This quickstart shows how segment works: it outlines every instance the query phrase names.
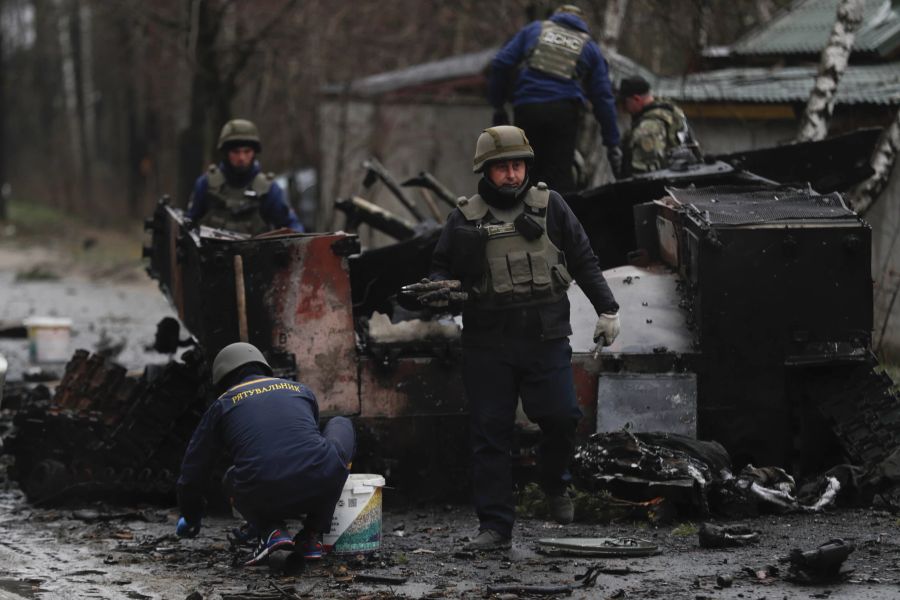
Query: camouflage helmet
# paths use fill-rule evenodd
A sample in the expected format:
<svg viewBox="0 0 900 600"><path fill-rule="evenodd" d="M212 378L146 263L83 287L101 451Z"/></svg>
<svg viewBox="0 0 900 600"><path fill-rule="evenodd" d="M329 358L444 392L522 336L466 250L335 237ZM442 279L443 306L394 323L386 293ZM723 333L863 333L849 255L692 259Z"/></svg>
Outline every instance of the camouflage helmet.
<svg viewBox="0 0 900 600"><path fill-rule="evenodd" d="M533 160L534 156L534 151L523 130L517 127L508 125L502 125L485 129L480 135L476 143L475 155L473 161L473 172L478 173L482 171L486 163L498 160L520 159Z"/></svg>
<svg viewBox="0 0 900 600"><path fill-rule="evenodd" d="M581 17L585 16L582 9L576 5L572 4L563 4L557 8L554 12L554 14L568 13Z"/></svg>
<svg viewBox="0 0 900 600"><path fill-rule="evenodd" d="M223 151L234 146L250 146L257 152L261 152L261 144L257 126L251 121L243 119L233 119L224 124L221 130L218 142L218 150Z"/></svg>
<svg viewBox="0 0 900 600"><path fill-rule="evenodd" d="M241 342L237 342L229 345L224 348L219 352L214 360L212 368L212 383L217 386L230 373L236 369L250 363L258 363L264 366L270 376L272 373L272 369L259 349L249 343Z"/></svg>

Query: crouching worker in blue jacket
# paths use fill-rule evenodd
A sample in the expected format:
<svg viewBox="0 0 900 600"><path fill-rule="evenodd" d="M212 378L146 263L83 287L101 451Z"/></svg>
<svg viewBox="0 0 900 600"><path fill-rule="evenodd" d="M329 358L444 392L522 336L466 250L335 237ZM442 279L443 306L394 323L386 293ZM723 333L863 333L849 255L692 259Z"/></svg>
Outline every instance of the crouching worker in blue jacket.
<svg viewBox="0 0 900 600"><path fill-rule="evenodd" d="M175 531L180 536L194 537L200 531L203 503L202 490L221 447L228 451L232 464L223 479L225 491L248 524L246 531L254 532L260 541L246 566L258 564L276 550L294 550L296 543L307 559L322 558L321 534L329 531L333 512L349 473L349 467L355 448L355 436L350 419L334 416L320 434L317 399L303 384L272 377L272 370L260 351L252 345L240 342L229 345L220 351L213 363L212 380L219 397L208 409L194 432L184 457L177 485L179 506L182 514ZM286 529L285 520L305 515L304 530L294 538Z"/></svg>

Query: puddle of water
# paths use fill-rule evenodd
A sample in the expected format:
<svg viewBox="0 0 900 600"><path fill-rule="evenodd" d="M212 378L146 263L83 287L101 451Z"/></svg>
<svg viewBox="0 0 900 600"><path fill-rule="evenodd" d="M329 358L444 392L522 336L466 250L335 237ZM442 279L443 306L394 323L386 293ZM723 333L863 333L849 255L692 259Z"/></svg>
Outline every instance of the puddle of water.
<svg viewBox="0 0 900 600"><path fill-rule="evenodd" d="M13 597L29 598L36 598L32 584L26 581L20 581L9 579L0 579L0 590L9 594L12 594Z"/></svg>

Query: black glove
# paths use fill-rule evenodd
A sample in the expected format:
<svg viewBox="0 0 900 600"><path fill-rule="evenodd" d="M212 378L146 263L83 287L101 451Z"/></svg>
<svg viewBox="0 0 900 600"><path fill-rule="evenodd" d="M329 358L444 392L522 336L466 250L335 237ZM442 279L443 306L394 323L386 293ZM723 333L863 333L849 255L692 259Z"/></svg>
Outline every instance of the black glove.
<svg viewBox="0 0 900 600"><path fill-rule="evenodd" d="M621 179L623 174L623 152L619 146L608 146L606 149L608 161L611 167L613 174L616 179Z"/></svg>
<svg viewBox="0 0 900 600"><path fill-rule="evenodd" d="M460 280L452 280L432 281L426 278L419 283L408 285L401 288L401 296L408 296L413 297L423 306L431 308L447 308L452 305L456 306L461 304L467 300L468 294L463 291Z"/></svg>
<svg viewBox="0 0 900 600"><path fill-rule="evenodd" d="M496 108L493 114L492 121L493 126L507 125L511 124L506 109L501 107L502 108Z"/></svg>

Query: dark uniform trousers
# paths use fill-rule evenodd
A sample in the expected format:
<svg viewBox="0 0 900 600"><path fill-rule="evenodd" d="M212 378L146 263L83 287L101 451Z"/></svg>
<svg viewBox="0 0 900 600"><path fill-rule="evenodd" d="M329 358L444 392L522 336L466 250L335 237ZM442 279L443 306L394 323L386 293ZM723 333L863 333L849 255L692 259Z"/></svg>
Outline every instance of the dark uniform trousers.
<svg viewBox="0 0 900 600"><path fill-rule="evenodd" d="M233 467L227 470L223 478L223 486L226 493L234 501L235 507L246 520L255 526L263 533L283 526L283 521L305 515L304 525L308 529L325 534L330 531L334 509L344 486L328 489L323 485L320 493L299 503L281 493L268 497L259 493L241 495L236 493L232 479ZM340 459L345 465L349 465L355 452L355 435L351 421L345 417L337 416L330 419L323 429L322 434L326 441L334 446Z"/></svg>
<svg viewBox="0 0 900 600"><path fill-rule="evenodd" d="M552 102L519 105L513 108L515 125L524 130L535 152L534 164L529 175L530 180L534 183L542 181L551 189L561 193L575 191L575 182L573 170L576 141L582 107L578 100L561 100Z"/></svg>
<svg viewBox="0 0 900 600"><path fill-rule="evenodd" d="M511 467L511 446L513 441L515 414L519 397L529 419L538 424L542 432L539 448L539 471L540 485L548 495L564 492L569 479L568 466L574 450L576 426L582 415L576 400L571 363L571 348L567 338L545 341L509 338L487 346L466 344L464 332L463 363L463 378L469 405L472 432L474 501L481 529L493 529L507 536L511 534L515 513Z"/></svg>

